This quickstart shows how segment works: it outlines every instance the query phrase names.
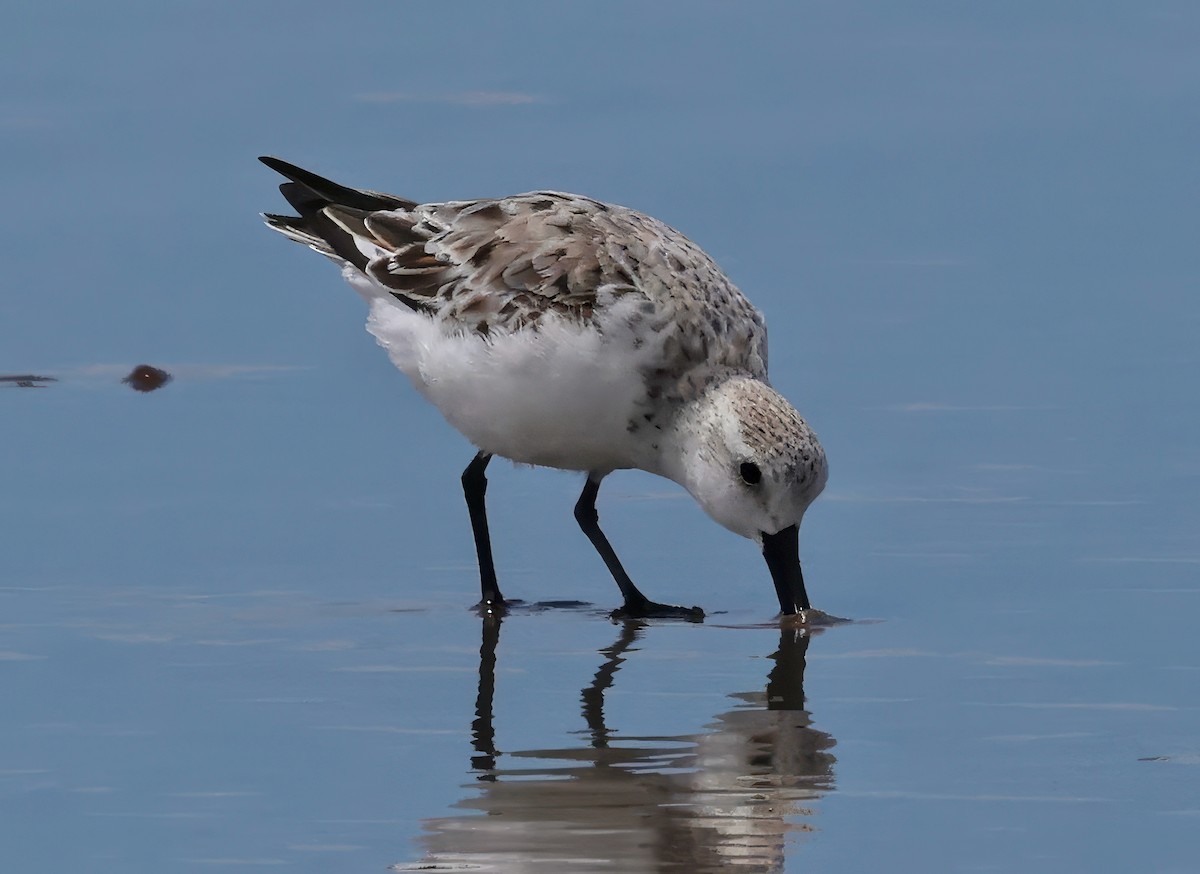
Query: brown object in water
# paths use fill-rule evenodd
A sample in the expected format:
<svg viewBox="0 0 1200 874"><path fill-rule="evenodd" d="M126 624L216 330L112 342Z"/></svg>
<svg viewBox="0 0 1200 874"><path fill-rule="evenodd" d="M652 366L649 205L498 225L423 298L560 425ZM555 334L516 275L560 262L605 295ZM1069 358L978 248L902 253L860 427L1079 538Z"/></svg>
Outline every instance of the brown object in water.
<svg viewBox="0 0 1200 874"><path fill-rule="evenodd" d="M172 378L168 372L150 365L142 364L135 367L122 381L135 390L143 393L155 391L167 384Z"/></svg>

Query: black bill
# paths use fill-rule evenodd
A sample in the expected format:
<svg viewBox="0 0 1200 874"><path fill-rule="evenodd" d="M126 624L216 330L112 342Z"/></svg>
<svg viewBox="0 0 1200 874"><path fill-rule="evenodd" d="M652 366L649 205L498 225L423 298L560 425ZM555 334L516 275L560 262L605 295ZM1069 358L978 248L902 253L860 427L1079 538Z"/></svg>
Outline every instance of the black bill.
<svg viewBox="0 0 1200 874"><path fill-rule="evenodd" d="M793 525L774 534L763 534L763 553L773 579L783 614L790 615L811 608L805 587L798 554L798 525Z"/></svg>

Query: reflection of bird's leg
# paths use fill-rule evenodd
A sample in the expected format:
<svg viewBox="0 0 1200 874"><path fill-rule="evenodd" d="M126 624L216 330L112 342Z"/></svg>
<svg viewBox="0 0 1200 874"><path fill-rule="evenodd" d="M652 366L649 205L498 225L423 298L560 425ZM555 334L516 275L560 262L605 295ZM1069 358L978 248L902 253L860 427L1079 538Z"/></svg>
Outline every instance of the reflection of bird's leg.
<svg viewBox="0 0 1200 874"><path fill-rule="evenodd" d="M595 673L593 682L582 690L583 715L591 732L591 746L597 749L606 748L608 744L608 729L605 723L603 708L605 691L611 687L616 673L625 659L623 655L641 635L643 626L632 622L623 622L621 626L621 632L616 642L600 652L607 657Z"/></svg>
<svg viewBox="0 0 1200 874"><path fill-rule="evenodd" d="M808 633L800 629L790 628L781 628L779 648L771 657L775 664L768 676L766 692L768 710L804 710L805 701L804 688L804 675L806 667L806 654L810 640Z"/></svg>
<svg viewBox="0 0 1200 874"><path fill-rule="evenodd" d="M496 758L498 754L494 743L493 706L495 687L496 648L498 644L502 620L498 614L483 616L475 718L472 723L473 746L478 754L471 759L473 769L480 772L477 777L480 781L495 782Z"/></svg>

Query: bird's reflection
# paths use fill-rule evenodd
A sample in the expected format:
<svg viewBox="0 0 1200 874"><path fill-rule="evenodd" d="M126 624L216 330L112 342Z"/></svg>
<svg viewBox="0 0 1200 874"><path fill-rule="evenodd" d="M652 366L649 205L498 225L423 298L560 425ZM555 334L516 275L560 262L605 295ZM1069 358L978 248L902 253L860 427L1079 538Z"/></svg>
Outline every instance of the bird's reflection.
<svg viewBox="0 0 1200 874"><path fill-rule="evenodd" d="M702 872L731 868L749 872L781 872L790 833L810 831L808 804L833 788L833 737L812 727L802 691L809 635L796 629L782 629L764 690L730 693L738 703L697 734L667 737L638 737L627 727L619 733L608 725L603 705L623 662L634 654L644 628L632 623L622 625L617 640L605 649L592 681L581 693L585 743L575 747L500 753L496 748L492 716L501 618L484 618L471 764L477 790L456 805L472 812L425 822L423 860L394 870Z"/></svg>

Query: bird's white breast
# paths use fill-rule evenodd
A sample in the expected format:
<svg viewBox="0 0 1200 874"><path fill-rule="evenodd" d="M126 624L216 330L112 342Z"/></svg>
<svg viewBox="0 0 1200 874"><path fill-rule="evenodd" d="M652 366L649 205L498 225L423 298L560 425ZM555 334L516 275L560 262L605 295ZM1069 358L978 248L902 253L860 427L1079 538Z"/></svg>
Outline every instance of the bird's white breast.
<svg viewBox="0 0 1200 874"><path fill-rule="evenodd" d="M642 364L655 354L655 337L635 339L625 326L619 304L601 327L564 320L549 320L536 329L489 335L445 333L432 318L398 306L384 297L372 297L367 327L395 364L458 431L478 447L517 462L575 470L602 472L631 467L653 467L657 449L650 434L629 432L635 404L645 398Z"/></svg>

